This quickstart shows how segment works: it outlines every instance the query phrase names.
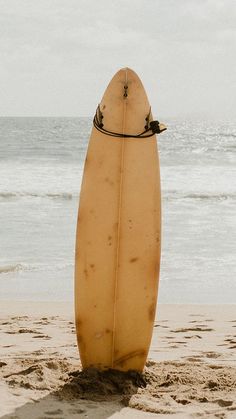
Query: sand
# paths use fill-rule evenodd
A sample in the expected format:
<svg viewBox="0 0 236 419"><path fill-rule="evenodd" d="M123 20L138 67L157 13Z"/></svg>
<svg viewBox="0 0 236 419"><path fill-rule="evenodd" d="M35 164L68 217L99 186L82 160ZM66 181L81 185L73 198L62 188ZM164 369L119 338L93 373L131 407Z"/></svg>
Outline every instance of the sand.
<svg viewBox="0 0 236 419"><path fill-rule="evenodd" d="M90 418L98 419L113 418L180 418L236 418L236 305L159 305L149 357L143 374L131 373L124 374L112 371L102 373L94 370L82 372L76 342L72 303L52 303L0 302L0 337L1 341L0 358L0 417L9 419Z"/></svg>

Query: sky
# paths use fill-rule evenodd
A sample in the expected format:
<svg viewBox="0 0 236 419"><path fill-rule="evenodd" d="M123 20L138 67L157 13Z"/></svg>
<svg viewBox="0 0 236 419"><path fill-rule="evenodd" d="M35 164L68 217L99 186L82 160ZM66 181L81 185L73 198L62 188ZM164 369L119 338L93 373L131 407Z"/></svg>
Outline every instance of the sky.
<svg viewBox="0 0 236 419"><path fill-rule="evenodd" d="M236 120L236 0L39 0L0 0L0 116L92 116L110 79L118 69L127 66L136 71L142 80L152 106L154 116L161 118L212 118L218 120Z"/></svg>

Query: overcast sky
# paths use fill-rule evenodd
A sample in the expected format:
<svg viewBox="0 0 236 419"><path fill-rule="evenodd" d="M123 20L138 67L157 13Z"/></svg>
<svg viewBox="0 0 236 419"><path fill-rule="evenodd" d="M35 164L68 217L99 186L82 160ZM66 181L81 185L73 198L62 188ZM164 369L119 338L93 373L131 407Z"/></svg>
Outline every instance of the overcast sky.
<svg viewBox="0 0 236 419"><path fill-rule="evenodd" d="M92 116L110 79L119 68L126 66L133 68L140 76L146 89L156 117L213 117L221 119L236 119L236 0L0 0L0 116Z"/></svg>

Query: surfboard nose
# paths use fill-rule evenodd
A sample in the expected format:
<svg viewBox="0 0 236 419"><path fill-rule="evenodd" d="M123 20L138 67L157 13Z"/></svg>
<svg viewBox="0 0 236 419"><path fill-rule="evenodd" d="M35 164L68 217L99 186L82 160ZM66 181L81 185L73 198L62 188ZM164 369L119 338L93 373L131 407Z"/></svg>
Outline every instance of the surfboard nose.
<svg viewBox="0 0 236 419"><path fill-rule="evenodd" d="M111 80L108 86L107 90L111 88L116 88L118 94L121 99L135 97L136 101L140 92L142 94L140 95L145 95L146 102L147 100L148 102L147 97L143 85L139 77L135 71L128 67L125 67L117 71Z"/></svg>
<svg viewBox="0 0 236 419"><path fill-rule="evenodd" d="M100 104L100 109L102 116L102 121L104 128L110 131L123 132L137 134L144 131L146 122L145 123L147 115L150 115L150 105L145 90L141 81L137 74L131 69L126 67L117 71L111 80L104 94ZM127 125L128 118L131 122Z"/></svg>

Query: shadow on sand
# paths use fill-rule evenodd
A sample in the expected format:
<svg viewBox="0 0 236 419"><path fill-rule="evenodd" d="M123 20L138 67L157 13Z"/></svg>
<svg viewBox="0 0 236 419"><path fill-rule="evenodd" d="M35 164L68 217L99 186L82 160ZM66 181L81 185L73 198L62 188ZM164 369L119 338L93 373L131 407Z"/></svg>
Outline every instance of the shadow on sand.
<svg viewBox="0 0 236 419"><path fill-rule="evenodd" d="M94 369L89 369L82 371L75 371L69 374L69 379L67 383L58 390L38 400L26 404L16 409L14 413L4 415L1 419L45 419L54 418L56 419L81 417L88 418L104 419L108 418L113 414L128 406L130 398L137 393L138 388L147 386L143 375L132 371L126 373L110 370L102 372Z"/></svg>

